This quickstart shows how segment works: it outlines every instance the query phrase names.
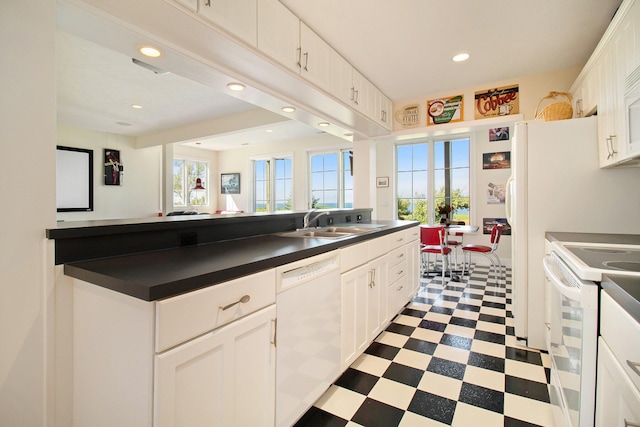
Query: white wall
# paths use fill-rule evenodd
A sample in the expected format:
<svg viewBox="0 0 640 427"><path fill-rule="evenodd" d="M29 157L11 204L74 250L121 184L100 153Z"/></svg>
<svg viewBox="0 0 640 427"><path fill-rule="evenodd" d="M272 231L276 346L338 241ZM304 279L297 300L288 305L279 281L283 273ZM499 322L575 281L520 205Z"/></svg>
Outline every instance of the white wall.
<svg viewBox="0 0 640 427"><path fill-rule="evenodd" d="M400 109L407 105L418 103L425 106L427 100L445 96L450 96L462 93L464 97L465 120L443 132L443 127L433 126L426 127L426 114L422 117L420 126L411 131L396 127L395 131L401 134L401 138L379 138L377 144L376 176L390 176L390 187L376 189L376 203L377 219L393 219L395 214L395 143L405 143L415 138L451 135L459 133L468 134L471 139L471 166L475 173L471 178L473 186L470 190L472 202L470 223L481 226L483 218L505 217L504 205L487 205L486 190L489 182L504 183L510 174L511 170L482 170L482 153L494 151L510 151L510 142L490 143L488 139L488 128L513 124L506 115L502 124L492 121L490 125L484 125L481 120L474 120L474 93L483 89L519 84L520 112L526 121L533 119L539 100L551 91L568 91L580 70L579 67L556 72L527 76L506 81L502 81L425 96L394 103L394 110ZM507 262L511 255L511 238L507 236L501 240L498 255ZM465 243L489 244L489 235L478 234L465 236ZM513 137L513 126L511 126L511 137Z"/></svg>
<svg viewBox="0 0 640 427"><path fill-rule="evenodd" d="M56 2L52 0L36 0L31 2L11 1L0 1L0 81L4 82L0 101L0 142L2 149L0 193L4 202L0 214L0 426L24 427L52 425L54 410L54 392L53 357L55 344L53 336L53 244L45 239L45 229L55 227L55 140L56 136L55 67L55 50Z"/></svg>
<svg viewBox="0 0 640 427"><path fill-rule="evenodd" d="M94 183L94 210L90 212L59 212L56 219L67 221L132 218L155 216L161 211L161 179L162 151L160 146L136 149L134 138L102 132L93 131L69 126L58 125L56 145L93 149ZM120 150L120 160L124 167L121 186L104 185L104 148Z"/></svg>
<svg viewBox="0 0 640 427"><path fill-rule="evenodd" d="M218 165L219 173L240 173L241 181L241 193L236 195L226 195L220 194L218 200L218 210L237 210L250 211L252 173L251 169L251 159L269 155L293 155L293 183L294 203L293 210L305 210L309 208L307 204L308 196L308 153L326 150L338 150L342 148L351 148L351 143L328 134L321 134L304 140L291 140L224 151L218 153Z"/></svg>

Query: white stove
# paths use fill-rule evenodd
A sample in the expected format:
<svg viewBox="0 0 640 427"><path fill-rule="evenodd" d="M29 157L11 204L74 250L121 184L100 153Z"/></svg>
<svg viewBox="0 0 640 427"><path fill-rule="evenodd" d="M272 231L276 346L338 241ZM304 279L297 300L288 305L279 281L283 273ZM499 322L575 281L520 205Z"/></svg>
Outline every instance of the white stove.
<svg viewBox="0 0 640 427"><path fill-rule="evenodd" d="M631 277L640 277L640 246L636 245L591 243L553 242L551 248L580 279L600 282L604 274L613 274Z"/></svg>

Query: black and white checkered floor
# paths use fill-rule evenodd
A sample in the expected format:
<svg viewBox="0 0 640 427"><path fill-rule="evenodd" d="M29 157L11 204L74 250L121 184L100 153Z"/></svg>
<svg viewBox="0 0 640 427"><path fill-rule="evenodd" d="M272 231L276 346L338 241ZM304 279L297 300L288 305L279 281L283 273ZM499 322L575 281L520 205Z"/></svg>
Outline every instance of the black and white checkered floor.
<svg viewBox="0 0 640 427"><path fill-rule="evenodd" d="M550 360L548 354L525 348L515 339L511 311L511 271L507 270L507 280L497 285L487 266L477 266L458 283L447 280L444 288L440 276L424 279L416 296L386 329L299 421L295 426L356 426L375 427L442 426L487 427L554 426L548 392Z"/></svg>

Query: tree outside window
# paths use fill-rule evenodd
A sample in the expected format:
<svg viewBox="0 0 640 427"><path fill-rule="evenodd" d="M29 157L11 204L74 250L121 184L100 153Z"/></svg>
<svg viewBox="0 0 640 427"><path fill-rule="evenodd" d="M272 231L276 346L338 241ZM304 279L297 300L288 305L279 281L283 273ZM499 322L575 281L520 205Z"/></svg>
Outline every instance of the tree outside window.
<svg viewBox="0 0 640 427"><path fill-rule="evenodd" d="M209 197L208 162L183 159L174 159L173 164L173 205L183 207L200 207L209 205ZM204 190L195 189L196 185L196 180L200 178Z"/></svg>
<svg viewBox="0 0 640 427"><path fill-rule="evenodd" d="M460 138L448 140L428 140L412 144L400 145L396 147L397 197L398 219L405 219L416 220L423 224L440 222L441 216L436 207L447 205L451 207L451 220L469 222L469 209L470 205L469 180L470 173L469 158L469 138Z"/></svg>

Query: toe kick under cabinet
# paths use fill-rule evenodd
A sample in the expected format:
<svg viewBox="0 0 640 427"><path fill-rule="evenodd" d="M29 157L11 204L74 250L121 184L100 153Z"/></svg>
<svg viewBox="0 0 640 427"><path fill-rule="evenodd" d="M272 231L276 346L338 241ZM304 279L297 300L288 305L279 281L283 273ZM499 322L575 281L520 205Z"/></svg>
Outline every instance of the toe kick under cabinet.
<svg viewBox="0 0 640 427"><path fill-rule="evenodd" d="M130 426L273 426L275 402L275 270L271 269L245 277L156 302L147 302L74 279L74 426Z"/></svg>

